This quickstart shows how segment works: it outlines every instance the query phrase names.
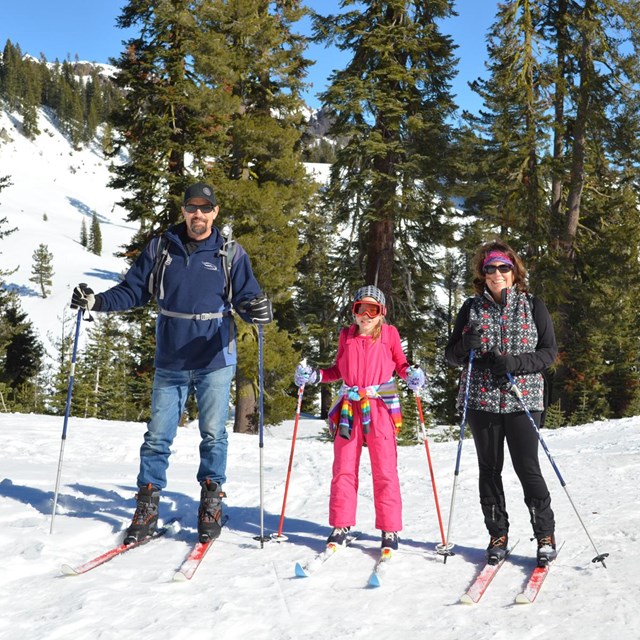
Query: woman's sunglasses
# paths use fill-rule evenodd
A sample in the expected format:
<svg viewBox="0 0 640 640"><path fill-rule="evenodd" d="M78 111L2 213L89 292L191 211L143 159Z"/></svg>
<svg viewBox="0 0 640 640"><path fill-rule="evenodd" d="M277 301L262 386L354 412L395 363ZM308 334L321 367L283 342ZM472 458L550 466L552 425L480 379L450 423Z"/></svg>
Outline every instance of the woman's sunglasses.
<svg viewBox="0 0 640 640"><path fill-rule="evenodd" d="M505 264L495 265L489 264L482 269L485 274L494 274L498 271L503 274L509 273L513 268L512 266Z"/></svg>
<svg viewBox="0 0 640 640"><path fill-rule="evenodd" d="M353 305L352 310L355 315L365 315L372 319L382 314L382 305L376 302L368 302L356 301Z"/></svg>

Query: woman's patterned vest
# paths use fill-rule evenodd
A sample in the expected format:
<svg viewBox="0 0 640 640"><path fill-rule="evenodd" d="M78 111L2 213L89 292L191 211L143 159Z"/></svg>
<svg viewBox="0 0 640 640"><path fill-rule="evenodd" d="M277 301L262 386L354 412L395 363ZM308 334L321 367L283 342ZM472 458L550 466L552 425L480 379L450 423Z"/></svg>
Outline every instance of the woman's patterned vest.
<svg viewBox="0 0 640 640"><path fill-rule="evenodd" d="M484 296L475 296L469 306L469 323L477 322L481 326L483 345L476 354L477 358L496 347L504 354L516 355L535 350L538 340L538 331L533 317L531 296L520 292L514 288L507 291L506 306L502 306L495 302L489 292L485 292ZM468 408L496 413L509 413L522 411L522 407L515 395L503 387L509 386L505 378L497 379L489 369L472 368L471 382L469 391ZM542 411L544 407L544 381L542 373L523 373L515 372L514 378L522 394L525 406L531 411ZM461 375L457 404L459 409L463 408L466 385L467 367Z"/></svg>

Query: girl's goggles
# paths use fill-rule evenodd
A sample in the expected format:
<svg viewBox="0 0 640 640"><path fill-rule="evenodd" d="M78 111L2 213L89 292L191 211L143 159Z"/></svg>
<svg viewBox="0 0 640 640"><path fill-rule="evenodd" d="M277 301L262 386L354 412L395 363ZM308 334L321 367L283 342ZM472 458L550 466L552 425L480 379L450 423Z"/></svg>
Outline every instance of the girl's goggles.
<svg viewBox="0 0 640 640"><path fill-rule="evenodd" d="M357 301L353 303L352 311L356 315L365 315L371 318L375 318L383 313L383 309L382 305L376 302L367 302Z"/></svg>

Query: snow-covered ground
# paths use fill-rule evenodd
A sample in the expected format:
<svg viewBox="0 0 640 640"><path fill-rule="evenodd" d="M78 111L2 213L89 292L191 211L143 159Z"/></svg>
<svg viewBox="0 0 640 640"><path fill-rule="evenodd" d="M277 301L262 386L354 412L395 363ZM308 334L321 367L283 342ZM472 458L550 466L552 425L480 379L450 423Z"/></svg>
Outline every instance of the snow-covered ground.
<svg viewBox="0 0 640 640"><path fill-rule="evenodd" d="M474 442L464 441L451 537L457 554L444 563L433 550L440 537L424 446L401 447L399 465L404 504L404 526L400 548L381 589L365 587L380 541L374 525L370 468L366 451L363 456L357 528L363 535L309 579L295 578L294 565L320 551L328 531L327 518L332 446L317 439L323 423L310 417L300 420L284 526L288 541L260 543L253 538L260 533L260 473L258 438L231 433L226 506L228 524L190 583L171 581L194 539L199 490L196 482L198 431L194 424L181 428L174 446L167 488L161 496L161 516L180 518L179 532L135 550L77 578L60 575L62 563L79 564L118 542L133 512L139 448L145 425L70 418L65 448L59 501L53 535L49 533L53 495L61 441L62 417L0 414L0 555L4 562L0 590L0 639L158 639L330 639L433 638L439 640L535 640L546 638L569 640L636 640L640 635L640 620L637 613L640 514L637 498L640 475L640 418L607 421L543 434L598 552L609 553L606 569L591 562L596 553L546 458L542 465L551 489L560 538L567 541L535 604L513 604L533 563L534 545L518 482L508 463L505 478L513 537L521 541L478 605L466 606L457 602L482 563L487 538L478 503ZM293 420L266 430L263 449L265 534L278 530L293 430ZM448 520L457 442L430 444L445 528Z"/></svg>

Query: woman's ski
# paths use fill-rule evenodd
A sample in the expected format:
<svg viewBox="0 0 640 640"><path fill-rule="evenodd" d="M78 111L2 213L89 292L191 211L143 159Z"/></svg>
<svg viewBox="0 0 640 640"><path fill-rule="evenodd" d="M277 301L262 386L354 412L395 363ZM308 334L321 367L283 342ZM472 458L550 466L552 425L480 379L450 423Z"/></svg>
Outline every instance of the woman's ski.
<svg viewBox="0 0 640 640"><path fill-rule="evenodd" d="M477 576L469 588L460 598L460 602L466 604L474 604L479 601L495 576L519 541L518 539L507 551L506 555L496 564L486 564Z"/></svg>
<svg viewBox="0 0 640 640"><path fill-rule="evenodd" d="M530 604L534 602L549 572L553 561L543 566L536 566L532 571L524 590L516 596L515 603L520 604ZM557 550L556 558L564 545L564 541Z"/></svg>

